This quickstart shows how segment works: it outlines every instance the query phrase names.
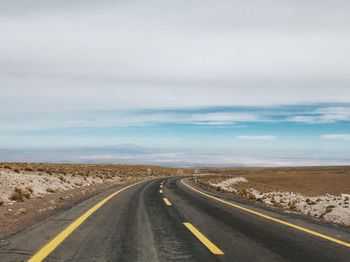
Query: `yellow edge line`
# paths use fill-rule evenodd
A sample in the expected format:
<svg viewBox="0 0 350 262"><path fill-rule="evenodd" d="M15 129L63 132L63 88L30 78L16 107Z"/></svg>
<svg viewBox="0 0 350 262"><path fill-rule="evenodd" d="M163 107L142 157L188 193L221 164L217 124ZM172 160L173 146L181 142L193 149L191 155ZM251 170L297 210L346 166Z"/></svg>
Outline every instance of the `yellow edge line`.
<svg viewBox="0 0 350 262"><path fill-rule="evenodd" d="M247 208L243 207L239 205L235 204L229 202L213 196L196 189L193 187L187 184L183 181L184 179L180 181L187 187L200 194L212 199L239 209L255 215L277 223L285 225L304 232L318 237L350 248L350 243L331 237L315 231L284 221L264 214Z"/></svg>
<svg viewBox="0 0 350 262"><path fill-rule="evenodd" d="M184 222L186 223L182 223L203 243L213 254L218 255L222 255L224 254L222 250L221 250L214 244L208 239L199 231L190 223Z"/></svg>
<svg viewBox="0 0 350 262"><path fill-rule="evenodd" d="M42 261L53 251L71 234L89 217L102 206L115 196L125 190L129 188L145 181L146 180L143 180L125 187L113 193L98 203L87 211L81 216L77 219L64 230L60 233L53 239L36 253L32 258L27 261L29 262L38 262Z"/></svg>
<svg viewBox="0 0 350 262"><path fill-rule="evenodd" d="M171 206L172 205L170 201L166 198L163 198L163 200L167 206Z"/></svg>

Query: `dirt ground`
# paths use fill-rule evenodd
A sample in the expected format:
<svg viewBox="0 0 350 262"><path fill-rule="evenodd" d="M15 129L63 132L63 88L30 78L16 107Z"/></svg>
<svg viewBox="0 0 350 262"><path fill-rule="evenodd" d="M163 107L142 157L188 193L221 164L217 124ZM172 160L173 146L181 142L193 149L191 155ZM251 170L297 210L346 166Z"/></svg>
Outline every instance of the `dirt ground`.
<svg viewBox="0 0 350 262"><path fill-rule="evenodd" d="M24 202L20 202L10 205L6 205L0 206L0 239L13 234L50 216L63 209L71 206L112 187L118 185L115 183L107 183L103 184L100 184L78 188L46 195L39 198L35 198L29 199ZM136 181L135 179L127 179L122 183L130 183Z"/></svg>
<svg viewBox="0 0 350 262"><path fill-rule="evenodd" d="M350 226L350 167L308 167L306 168L276 168L224 169L209 169L204 171L208 174L196 177L197 183L206 188L237 196L243 198L262 203L266 205L285 210L287 212L297 213L309 216L314 218L332 223Z"/></svg>
<svg viewBox="0 0 350 262"><path fill-rule="evenodd" d="M208 169L202 170L202 172L212 174L212 176L202 177L203 181L208 180L219 182L224 180L228 177L233 176L240 176L248 179L248 182L240 185L247 188L252 187L262 192L275 191L285 191L297 193L307 196L315 196L329 194L338 196L342 194L350 194L350 167L299 167L297 168L264 168L230 169Z"/></svg>
<svg viewBox="0 0 350 262"><path fill-rule="evenodd" d="M0 239L15 233L16 232L40 221L66 207L69 207L87 198L105 190L113 186L127 184L144 179L162 176L181 175L193 174L193 170L142 165L115 165L93 164L58 164L24 163L0 163Z"/></svg>

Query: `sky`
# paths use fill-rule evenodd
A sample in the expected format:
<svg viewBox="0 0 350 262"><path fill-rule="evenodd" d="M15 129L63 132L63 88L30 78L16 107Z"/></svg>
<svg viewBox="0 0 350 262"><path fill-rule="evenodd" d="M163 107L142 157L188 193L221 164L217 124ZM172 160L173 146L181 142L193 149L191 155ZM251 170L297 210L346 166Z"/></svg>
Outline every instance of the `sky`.
<svg viewBox="0 0 350 262"><path fill-rule="evenodd" d="M252 0L181 0L175 1L161 0L139 1L45 0L10 1L0 0L0 161L106 162L121 163L145 163L171 165L268 166L293 165L350 165L350 1Z"/></svg>

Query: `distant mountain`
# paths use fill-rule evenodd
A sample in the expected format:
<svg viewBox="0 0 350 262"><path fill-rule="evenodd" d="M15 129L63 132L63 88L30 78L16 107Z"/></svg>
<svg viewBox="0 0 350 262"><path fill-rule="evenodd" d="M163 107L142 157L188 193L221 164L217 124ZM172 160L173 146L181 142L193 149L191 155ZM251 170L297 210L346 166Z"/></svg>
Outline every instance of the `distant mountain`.
<svg viewBox="0 0 350 262"><path fill-rule="evenodd" d="M84 158L92 160L95 156L98 161L99 156L113 156L117 158L118 156L133 155L140 155L151 154L159 151L157 149L149 148L142 147L131 143L125 144L100 147L89 147L67 148L43 148L21 149L0 149L0 161L5 162L7 161L12 162L32 162L30 161L39 162L44 162L48 161L53 162L71 162L82 161Z"/></svg>

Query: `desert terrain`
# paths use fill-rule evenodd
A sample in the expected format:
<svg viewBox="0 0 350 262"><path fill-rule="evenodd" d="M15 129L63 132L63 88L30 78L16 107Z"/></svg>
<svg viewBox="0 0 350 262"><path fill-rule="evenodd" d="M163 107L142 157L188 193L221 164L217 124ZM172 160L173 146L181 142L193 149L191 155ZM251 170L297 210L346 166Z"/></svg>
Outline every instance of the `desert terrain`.
<svg viewBox="0 0 350 262"><path fill-rule="evenodd" d="M287 212L301 214L311 217L315 219L341 225L350 226L350 167L300 167L298 168L246 168L224 169L202 169L201 173L206 175L199 176L196 180L200 185L211 189L243 198L252 200L268 206L281 209Z"/></svg>
<svg viewBox="0 0 350 262"><path fill-rule="evenodd" d="M72 164L46 164L24 163L0 163L0 238L12 234L61 210L69 207L81 201L117 185L129 184L140 180L164 176L193 174L193 171L189 169L180 169L142 165L114 165Z"/></svg>
<svg viewBox="0 0 350 262"><path fill-rule="evenodd" d="M349 220L349 193L348 180L349 168L278 168L202 169L200 174L194 175L194 170L148 166L105 165L6 164L0 165L2 205L0 211L0 261L35 261L54 260L71 261L75 260L112 261L168 261L172 260L191 261L231 261L233 256L246 261L255 261L259 258L264 261L296 260L301 257L306 261L348 261L350 243Z"/></svg>

